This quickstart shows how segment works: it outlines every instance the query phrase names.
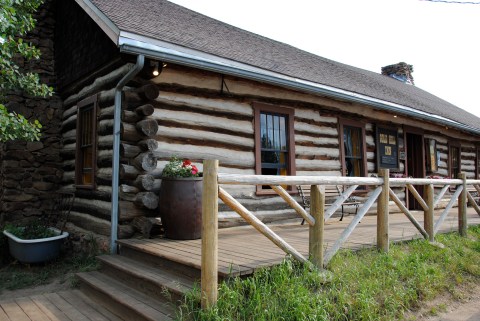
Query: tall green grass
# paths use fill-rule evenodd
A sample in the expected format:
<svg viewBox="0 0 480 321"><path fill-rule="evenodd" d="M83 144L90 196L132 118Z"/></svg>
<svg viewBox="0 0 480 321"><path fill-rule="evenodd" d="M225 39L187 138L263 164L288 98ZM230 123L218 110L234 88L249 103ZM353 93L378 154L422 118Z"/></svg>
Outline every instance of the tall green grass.
<svg viewBox="0 0 480 321"><path fill-rule="evenodd" d="M445 291L454 293L456 285L480 282L480 226L469 228L469 238L463 238L454 233L436 236L436 240L446 245L444 249L432 246L422 239L399 244L392 244L388 254L380 253L373 249L365 249L357 252L345 250L336 255L330 263L328 269L334 274L331 282L322 284L322 278L317 271L310 271L304 266L287 258L280 266L260 270L251 277L245 279L235 278L220 285L218 303L212 309L202 311L199 306L199 289L189 292L178 316L178 320L377 320L390 320L403 319L405 312L418 308L424 301L432 299L438 294Z"/></svg>

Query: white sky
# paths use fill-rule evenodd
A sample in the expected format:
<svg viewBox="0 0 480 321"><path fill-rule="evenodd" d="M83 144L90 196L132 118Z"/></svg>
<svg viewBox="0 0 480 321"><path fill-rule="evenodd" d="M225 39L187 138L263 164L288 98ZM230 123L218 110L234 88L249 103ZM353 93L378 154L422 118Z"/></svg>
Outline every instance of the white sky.
<svg viewBox="0 0 480 321"><path fill-rule="evenodd" d="M285 43L333 60L379 73L382 66L397 63L402 61L413 65L415 85L480 117L480 103L477 97L480 90L480 5L464 4L451 4L417 0L297 0L293 1L281 0L169 0L185 7L230 24Z"/></svg>

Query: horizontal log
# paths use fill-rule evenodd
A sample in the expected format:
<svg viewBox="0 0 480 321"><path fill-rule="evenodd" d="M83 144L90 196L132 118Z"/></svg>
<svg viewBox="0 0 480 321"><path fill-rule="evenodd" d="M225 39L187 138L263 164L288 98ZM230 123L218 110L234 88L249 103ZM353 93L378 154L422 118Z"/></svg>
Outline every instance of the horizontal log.
<svg viewBox="0 0 480 321"><path fill-rule="evenodd" d="M209 98L202 97L189 94L184 94L177 92L168 92L162 91L162 95L157 98L156 101L163 104L180 106L185 105L192 106L198 109L220 112L227 114L247 116L253 117L253 109L251 105L247 103L230 100Z"/></svg>
<svg viewBox="0 0 480 321"><path fill-rule="evenodd" d="M173 121L183 125L181 127L195 126L216 129L234 131L243 134L254 134L253 130L252 121L243 121L231 119L227 119L223 117L207 115L184 111L173 111L156 108L152 116L151 117L158 121L166 120L167 121Z"/></svg>
<svg viewBox="0 0 480 321"><path fill-rule="evenodd" d="M121 139L128 142L136 142L144 139L148 137L146 137L138 131L137 130L136 126L128 123L122 123L121 130Z"/></svg>
<svg viewBox="0 0 480 321"><path fill-rule="evenodd" d="M134 180L140 174L139 170L138 170L133 166L125 164L120 164L119 169L119 175L120 179L130 180ZM97 170L97 177L107 181L112 180L112 168L108 168L104 167Z"/></svg>
<svg viewBox="0 0 480 321"><path fill-rule="evenodd" d="M143 100L153 100L157 98L160 94L160 90L159 90L157 85L153 84L147 84L133 90L134 93L138 93L136 94ZM129 94L133 92L131 92L128 92Z"/></svg>
<svg viewBox="0 0 480 321"><path fill-rule="evenodd" d="M158 216L158 213L145 207L140 207L134 204L134 202L121 200L119 203L119 208L120 214L122 218L125 218L125 221L130 221L136 217L142 216L146 216L150 217L154 216Z"/></svg>
<svg viewBox="0 0 480 321"><path fill-rule="evenodd" d="M106 220L92 216L88 214L71 211L69 217L69 221L75 225L85 230L98 234L106 236L110 236L111 230L111 223ZM127 225L119 224L118 229L118 237L122 239L123 238L129 238L133 235L134 231L133 227Z"/></svg>
<svg viewBox="0 0 480 321"><path fill-rule="evenodd" d="M132 220L131 225L135 230L141 233L143 237L147 239L150 238L150 234L153 227L153 223L151 219L144 216L139 216L141 217L137 217Z"/></svg>
<svg viewBox="0 0 480 321"><path fill-rule="evenodd" d="M120 164L119 175L121 179L134 179L141 173L133 166L124 164Z"/></svg>
<svg viewBox="0 0 480 321"><path fill-rule="evenodd" d="M120 188L119 192L119 196L122 201L126 201L133 202L135 200L136 196L136 194L139 192L137 188L137 193L125 192L124 192L122 188Z"/></svg>
<svg viewBox="0 0 480 321"><path fill-rule="evenodd" d="M81 89L78 93L68 97L64 102L64 106L68 106L96 93L107 88L113 88L120 79L130 71L134 64L129 63L122 66L103 76L96 78L92 84Z"/></svg>
<svg viewBox="0 0 480 321"><path fill-rule="evenodd" d="M235 157L231 157L233 151L228 149L185 144L170 144L163 142L159 142L159 147L154 153L159 158L169 158L176 154L179 158L198 159L218 159L222 165L239 166L246 168L253 168L255 163L254 151L250 152L234 151Z"/></svg>
<svg viewBox="0 0 480 321"><path fill-rule="evenodd" d="M332 177L320 176L288 176L266 175L246 175L226 174L218 173L218 179L220 184L233 184L256 185L383 185L383 179L371 177L340 177L336 176Z"/></svg>
<svg viewBox="0 0 480 321"><path fill-rule="evenodd" d="M166 137L185 140L192 139L215 142L227 145L234 145L243 146L249 148L254 148L254 139L247 138L233 135L218 133L210 131L205 131L187 128L173 127L162 126L158 126L158 130L156 134L156 138Z"/></svg>
<svg viewBox="0 0 480 321"><path fill-rule="evenodd" d="M129 158L133 158L135 157L142 152L142 150L139 146L126 143L121 143L120 148L120 154L122 157Z"/></svg>

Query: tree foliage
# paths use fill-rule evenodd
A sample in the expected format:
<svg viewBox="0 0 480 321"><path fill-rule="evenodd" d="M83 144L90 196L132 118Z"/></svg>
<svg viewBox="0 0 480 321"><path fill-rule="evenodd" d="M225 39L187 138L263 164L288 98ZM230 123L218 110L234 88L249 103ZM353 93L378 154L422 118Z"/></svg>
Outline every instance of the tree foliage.
<svg viewBox="0 0 480 321"><path fill-rule="evenodd" d="M52 95L52 88L40 83L38 74L22 71L16 62L23 57L25 60L39 59L40 55L40 51L31 44L24 41L22 37L34 28L35 24L33 14L43 2L43 0L0 0L0 141L4 141L16 139L31 140L39 140L41 124L36 120L32 122L27 121L23 116L13 112L8 112L4 105L6 102L6 93L11 90L22 90L28 95L45 97Z"/></svg>

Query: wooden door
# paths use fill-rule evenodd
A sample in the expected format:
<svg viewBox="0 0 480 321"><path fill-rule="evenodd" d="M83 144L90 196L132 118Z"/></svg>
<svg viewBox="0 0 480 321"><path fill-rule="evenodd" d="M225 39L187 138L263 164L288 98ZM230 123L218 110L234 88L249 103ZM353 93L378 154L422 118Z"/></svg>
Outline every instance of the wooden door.
<svg viewBox="0 0 480 321"><path fill-rule="evenodd" d="M407 176L415 178L425 178L424 142L423 135L421 134L406 132L406 137L407 163ZM407 195L407 200L408 208L412 210L422 210L422 208L418 202L408 190ZM423 196L423 188L416 186L418 192Z"/></svg>

